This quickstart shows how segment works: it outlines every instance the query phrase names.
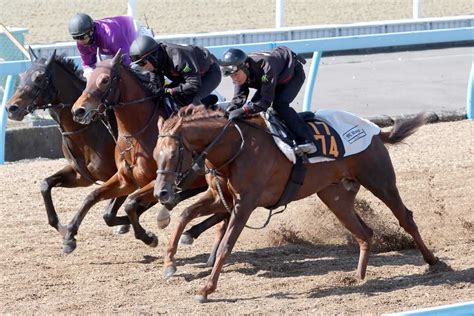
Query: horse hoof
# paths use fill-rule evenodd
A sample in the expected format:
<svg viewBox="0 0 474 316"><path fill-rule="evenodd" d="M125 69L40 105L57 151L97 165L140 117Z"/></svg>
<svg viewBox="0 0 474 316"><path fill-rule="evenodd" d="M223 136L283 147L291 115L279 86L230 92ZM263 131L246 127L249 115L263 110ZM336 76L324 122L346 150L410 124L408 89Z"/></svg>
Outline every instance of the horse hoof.
<svg viewBox="0 0 474 316"><path fill-rule="evenodd" d="M147 245L153 248L157 247L158 243L158 238L154 233L150 232L147 231L147 233L148 237L152 238L152 241L149 243Z"/></svg>
<svg viewBox="0 0 474 316"><path fill-rule="evenodd" d="M183 233L180 238L179 243L183 245L192 245L194 240L192 236L190 234L184 233Z"/></svg>
<svg viewBox="0 0 474 316"><path fill-rule="evenodd" d="M195 301L202 304L203 303L207 303L208 301L207 297L206 297L202 295L195 295L194 298Z"/></svg>
<svg viewBox="0 0 474 316"><path fill-rule="evenodd" d="M113 233L116 235L120 235L128 233L130 230L130 225L119 225L114 228Z"/></svg>
<svg viewBox="0 0 474 316"><path fill-rule="evenodd" d="M167 227L169 225L170 221L170 214L168 210L164 206L159 212L157 216L157 224L159 229L163 229Z"/></svg>
<svg viewBox="0 0 474 316"><path fill-rule="evenodd" d="M431 274L433 273L452 272L453 270L451 266L444 262L440 260L438 260L435 264L431 265L428 266L427 272Z"/></svg>
<svg viewBox="0 0 474 316"><path fill-rule="evenodd" d="M63 251L65 254L69 254L73 252L76 248L77 247L76 242L75 240L67 240L69 241L65 241L63 245Z"/></svg>
<svg viewBox="0 0 474 316"><path fill-rule="evenodd" d="M163 274L166 279L170 278L171 277L175 274L177 270L175 265L174 264L170 266L167 266L164 270Z"/></svg>

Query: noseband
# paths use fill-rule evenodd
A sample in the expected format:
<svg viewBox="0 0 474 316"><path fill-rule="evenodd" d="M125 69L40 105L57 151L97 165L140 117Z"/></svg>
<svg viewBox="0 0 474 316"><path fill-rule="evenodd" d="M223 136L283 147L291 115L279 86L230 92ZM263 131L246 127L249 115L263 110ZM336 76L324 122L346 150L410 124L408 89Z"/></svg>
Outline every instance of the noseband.
<svg viewBox="0 0 474 316"><path fill-rule="evenodd" d="M26 111L28 115L39 109L47 109L53 107L50 103L57 95L57 91L52 82L52 74L48 67L45 67L44 75L40 83L36 83L30 79L32 86L36 88L36 90L31 104L27 106ZM38 105L38 101L39 97L45 95L46 95L47 99L44 99L43 105Z"/></svg>

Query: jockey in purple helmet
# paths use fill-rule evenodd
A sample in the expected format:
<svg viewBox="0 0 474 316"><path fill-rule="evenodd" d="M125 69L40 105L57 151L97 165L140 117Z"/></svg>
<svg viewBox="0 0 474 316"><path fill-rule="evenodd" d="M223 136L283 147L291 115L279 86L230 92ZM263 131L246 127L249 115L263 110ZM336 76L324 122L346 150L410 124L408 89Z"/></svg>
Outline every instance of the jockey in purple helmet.
<svg viewBox="0 0 474 316"><path fill-rule="evenodd" d="M131 16L118 16L99 19L94 21L89 15L82 13L78 13L71 17L68 27L69 33L76 42L80 55L85 77L88 78L90 74L95 67L97 60L97 48L100 54L114 56L120 48L123 55L123 63L127 65L130 64L129 48L134 39L139 35L145 34L152 35L150 30L140 26Z"/></svg>

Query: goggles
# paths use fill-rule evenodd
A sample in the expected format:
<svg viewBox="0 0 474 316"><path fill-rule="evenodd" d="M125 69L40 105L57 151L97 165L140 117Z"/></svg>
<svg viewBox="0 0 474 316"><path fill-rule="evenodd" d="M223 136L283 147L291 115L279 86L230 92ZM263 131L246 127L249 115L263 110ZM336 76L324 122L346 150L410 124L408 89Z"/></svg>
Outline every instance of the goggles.
<svg viewBox="0 0 474 316"><path fill-rule="evenodd" d="M234 74L239 70L242 68L234 65L228 65L230 66L226 66L222 67L222 72L224 76L230 76Z"/></svg>
<svg viewBox="0 0 474 316"><path fill-rule="evenodd" d="M84 33L86 34L76 35L75 35L71 37L75 40L83 40L90 37L88 33Z"/></svg>
<svg viewBox="0 0 474 316"><path fill-rule="evenodd" d="M141 67L145 66L147 62L147 59L144 57L140 58L137 56L130 56L131 60L131 64L133 65L137 65Z"/></svg>

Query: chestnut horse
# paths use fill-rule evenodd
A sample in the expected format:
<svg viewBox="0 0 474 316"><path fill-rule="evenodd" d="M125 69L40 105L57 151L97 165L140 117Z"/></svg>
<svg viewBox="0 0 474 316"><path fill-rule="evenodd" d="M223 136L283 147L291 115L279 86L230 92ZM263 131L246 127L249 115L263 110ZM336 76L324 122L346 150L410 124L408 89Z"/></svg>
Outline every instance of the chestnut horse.
<svg viewBox="0 0 474 316"><path fill-rule="evenodd" d="M43 180L41 186L41 191L45 205L49 224L57 230L64 234L64 230L60 223L52 200L51 191L53 187L63 187L70 188L90 186L97 181L106 181L117 171L114 162L115 140L104 124L97 122L88 126L82 125L73 121L70 109L73 103L80 95L85 87L85 82L82 78L82 71L78 70L73 61L60 56L56 56L55 52L47 59L38 57L30 50L32 65L28 70L20 75L20 84L6 106L9 118L20 122L28 114L40 109L48 109L52 118L58 123L62 138L62 147L63 153L69 164L59 171ZM104 214L105 221L110 226L129 223L127 216L115 217L121 204L125 201L125 197L111 200ZM119 233L128 231L128 225L120 227Z"/></svg>
<svg viewBox="0 0 474 316"><path fill-rule="evenodd" d="M230 218L217 252L217 256L209 279L203 287L199 289L196 299L200 302L207 302L207 296L216 289L218 278L224 262L229 256L252 211L257 207L267 207L275 205L284 191L290 174L292 164L275 145L271 135L267 132L265 123L261 117L252 118L249 123L229 122L223 115L222 111L211 111L201 107L193 108L182 108L177 115L165 122L159 121L160 136L155 150L161 152L157 159L158 170L155 185L155 194L163 204L173 197L175 190L173 185L178 167L182 164L176 152L185 151L203 154L206 158L208 190L198 201L187 209L188 216L177 226L167 252L175 251L172 245L180 235L187 221L197 216L215 213L230 213ZM373 137L369 147L360 153L337 160L306 165L306 178L293 200L298 200L316 193L349 231L353 234L359 245L360 251L357 275L361 280L365 277L370 247L370 242L373 232L354 211L354 201L361 184L389 207L403 228L412 236L424 259L430 266L439 261L426 246L421 237L410 210L403 203L396 186L394 170L385 143L395 144L401 141L426 122L426 116L422 114L401 123L397 122L391 131L381 133ZM165 260L165 273L175 271L173 253L167 253Z"/></svg>
<svg viewBox="0 0 474 316"><path fill-rule="evenodd" d="M76 246L75 236L80 223L90 208L101 200L125 196L133 192L124 207L135 233L135 237L151 247L156 247L158 241L156 235L143 229L139 222L139 216L147 209L158 202L153 193L156 164L153 158L153 152L158 134L157 124L158 118L167 119L167 114L161 100L157 105L155 101L158 97L141 84L136 73L121 63L120 51L111 59L100 61L92 73L84 91L73 106L72 111L75 120L83 124L89 124L100 117L106 108L113 108L116 117L118 128L117 145L115 149L115 161L118 171L102 186L88 194L77 215L67 227L67 232L64 242L64 251L68 253L73 251ZM190 189L180 192L179 198L166 204L171 209L178 201L203 191L207 188L205 178L201 176L192 179ZM190 234L195 238L203 231L217 222L214 220L206 220ZM189 173L183 172L183 182ZM191 156L182 158L186 161L191 160Z"/></svg>

